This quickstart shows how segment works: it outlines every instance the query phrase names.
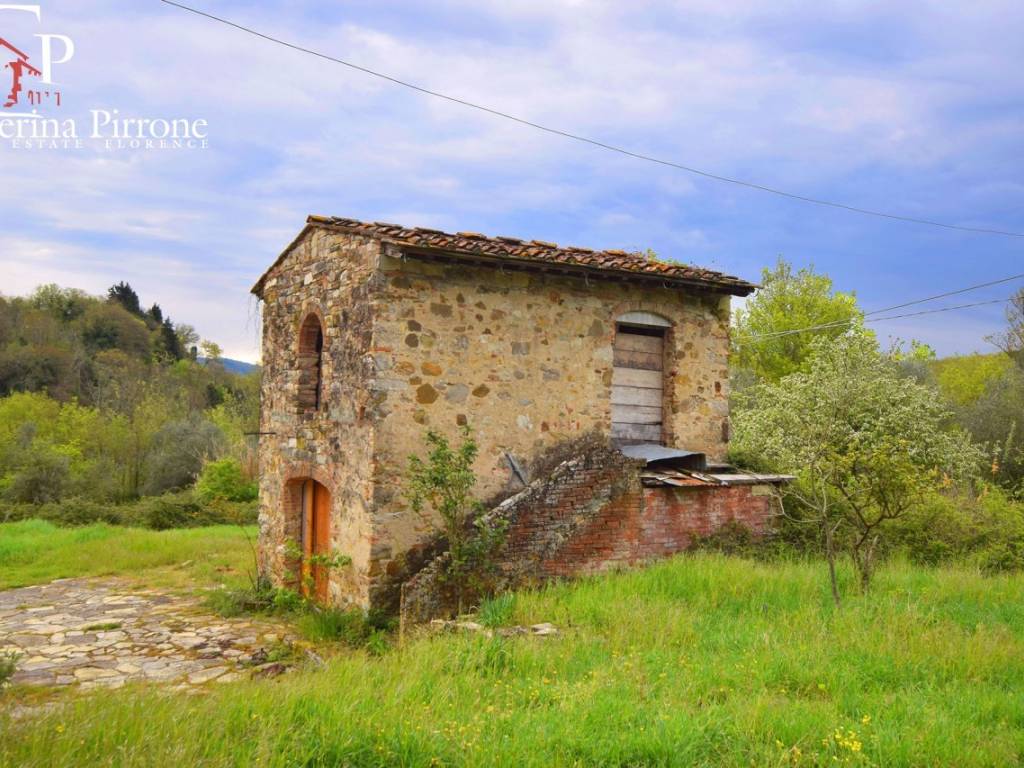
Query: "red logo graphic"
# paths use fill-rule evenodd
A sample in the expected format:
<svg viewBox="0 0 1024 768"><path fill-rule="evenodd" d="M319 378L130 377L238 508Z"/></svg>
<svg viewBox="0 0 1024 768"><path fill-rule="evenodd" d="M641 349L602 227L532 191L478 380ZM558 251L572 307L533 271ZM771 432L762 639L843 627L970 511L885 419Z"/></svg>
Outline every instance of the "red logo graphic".
<svg viewBox="0 0 1024 768"><path fill-rule="evenodd" d="M5 49L13 54L16 58L4 65L4 69L11 69L11 90L7 98L7 102L3 105L6 109L19 104L19 94L22 90L22 78L26 75L39 77L42 73L28 62L29 57L17 48L2 38L0 38L0 50ZM33 104L42 96L39 92L33 92L29 97ZM57 97L58 106L60 103L60 95L58 92Z"/></svg>

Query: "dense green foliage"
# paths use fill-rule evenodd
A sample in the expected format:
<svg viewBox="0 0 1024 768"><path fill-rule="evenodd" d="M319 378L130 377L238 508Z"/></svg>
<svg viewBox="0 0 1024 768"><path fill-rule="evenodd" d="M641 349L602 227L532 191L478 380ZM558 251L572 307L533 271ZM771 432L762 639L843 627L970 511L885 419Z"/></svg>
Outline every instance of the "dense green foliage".
<svg viewBox="0 0 1024 768"><path fill-rule="evenodd" d="M858 321L863 317L851 295L834 293L827 277L805 270L795 272L782 260L773 272L765 272L765 288L736 316L732 456L740 464L795 474L798 479L785 488L785 516L779 532L784 543L810 551L824 551L833 569L837 553L848 552L867 587L876 556L903 550L919 562L937 562L966 557L989 571L1021 568L1024 480L1024 370L1018 364L1024 301L1013 304L1007 316L1009 330L992 338L1005 353L938 360L926 345L896 343L885 352ZM818 329L790 335L794 327ZM846 311L854 322L835 320Z"/></svg>
<svg viewBox="0 0 1024 768"><path fill-rule="evenodd" d="M935 382L944 397L957 406L968 406L976 402L984 393L989 384L1002 378L1013 368L1013 362L1004 354L978 354L955 356L934 361L930 367Z"/></svg>
<svg viewBox="0 0 1024 768"><path fill-rule="evenodd" d="M63 526L89 525L98 522L159 530L175 528L225 524L255 524L257 515L257 506L253 501L233 502L226 499L204 500L191 490L187 490L115 504L76 497L46 503L18 503L0 502L0 522L11 522L35 518Z"/></svg>
<svg viewBox="0 0 1024 768"><path fill-rule="evenodd" d="M256 500L258 493L258 486L256 482L246 478L242 467L236 459L229 457L207 463L203 469L196 483L196 495L205 501L225 500L238 502Z"/></svg>
<svg viewBox="0 0 1024 768"><path fill-rule="evenodd" d="M876 339L860 331L850 331L836 339L820 338L811 343L806 372L791 373L777 382L766 382L747 391L735 413L733 453L742 462L796 475L795 481L784 489L791 501L790 510L820 529L830 561L834 561L837 547L844 545L860 573L862 587L867 589L887 524L904 515L934 490L971 476L979 462L979 453L961 431L947 428L948 413L932 389L900 374L898 364L878 350Z"/></svg>
<svg viewBox="0 0 1024 768"><path fill-rule="evenodd" d="M27 298L0 298L0 500L38 504L76 497L100 501L122 501L191 487L207 462L231 456L241 468L244 481L251 481L255 463L252 441L244 435L258 428L258 375L229 374L217 360L198 364L192 351L198 339L190 326L173 324L156 304L145 312L132 288L123 282L112 287L105 301L73 289L44 286Z"/></svg>
<svg viewBox="0 0 1024 768"><path fill-rule="evenodd" d="M933 363L929 372L942 394L954 403L957 420L985 450L987 461L983 472L988 478L1024 497L1024 368L1014 364L1013 358L1004 353L947 358Z"/></svg>
<svg viewBox="0 0 1024 768"><path fill-rule="evenodd" d="M735 370L759 380L776 381L800 369L811 353L811 343L820 338L836 338L864 319L853 294L834 291L831 279L808 268L793 272L792 266L780 258L774 269L763 269L762 288L735 312L733 339L732 364ZM794 331L810 328L814 330Z"/></svg>
<svg viewBox="0 0 1024 768"><path fill-rule="evenodd" d="M326 668L269 680L215 686L204 696L133 687L67 699L28 718L0 720L0 764L26 766L120 765L287 766L716 766L915 766L1000 767L1021 764L1024 748L1024 575L989 577L964 569L925 569L894 563L880 569L872 596L852 598L835 611L815 564L772 563L705 555L685 556L642 570L518 594L511 620L524 624L550 620L562 630L558 637L489 638L476 634L414 638L379 657L358 651L328 659ZM855 576L841 567L841 581Z"/></svg>

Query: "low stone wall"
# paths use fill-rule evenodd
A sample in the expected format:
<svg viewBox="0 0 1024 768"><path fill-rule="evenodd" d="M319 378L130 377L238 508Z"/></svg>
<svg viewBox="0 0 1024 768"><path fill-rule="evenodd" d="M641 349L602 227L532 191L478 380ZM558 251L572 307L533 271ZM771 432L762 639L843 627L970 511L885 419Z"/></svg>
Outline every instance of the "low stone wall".
<svg viewBox="0 0 1024 768"><path fill-rule="evenodd" d="M684 551L698 540L733 522L744 525L757 536L766 533L778 509L771 486L759 485L672 487L668 486L644 487L639 476L645 464L628 458L613 449L601 447L560 464L554 471L496 507L487 516L506 521L507 538L497 557L497 589L506 589L535 585L551 579L567 578L645 563ZM443 554L402 586L401 617L404 626L451 614L456 608L442 578L447 560Z"/></svg>

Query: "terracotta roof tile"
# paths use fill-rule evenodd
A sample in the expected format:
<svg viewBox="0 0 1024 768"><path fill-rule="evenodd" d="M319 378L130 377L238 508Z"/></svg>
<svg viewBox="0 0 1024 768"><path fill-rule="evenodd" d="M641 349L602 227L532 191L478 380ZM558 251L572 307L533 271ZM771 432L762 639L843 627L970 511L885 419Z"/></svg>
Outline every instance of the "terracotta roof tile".
<svg viewBox="0 0 1024 768"><path fill-rule="evenodd" d="M439 230L422 227L408 228L400 225L381 222L370 223L339 217L309 216L307 226L329 227L383 240L404 247L450 254L463 254L500 260L562 264L613 272L656 276L669 283L699 285L737 295L748 295L757 286L734 276L681 263L653 260L642 254L615 249L601 250L570 246L564 247L549 242L537 240L526 241L510 237L490 237L474 232L447 233ZM260 292L265 275L254 287L254 292Z"/></svg>

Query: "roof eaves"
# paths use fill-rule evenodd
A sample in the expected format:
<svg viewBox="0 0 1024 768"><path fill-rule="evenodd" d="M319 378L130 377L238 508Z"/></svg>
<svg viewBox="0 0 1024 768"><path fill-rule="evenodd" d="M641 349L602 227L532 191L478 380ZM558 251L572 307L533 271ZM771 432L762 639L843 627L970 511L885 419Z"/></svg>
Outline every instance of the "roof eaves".
<svg viewBox="0 0 1024 768"><path fill-rule="evenodd" d="M717 280L706 277L686 277L582 263L572 263L549 260L483 253L471 250L453 249L427 245L413 245L401 240L382 236L382 241L399 248L402 252L410 256L433 254L470 259L496 266L507 264L538 271L599 275L649 283L660 283L665 286L671 286L696 288L739 296L747 296L760 286L743 281Z"/></svg>

